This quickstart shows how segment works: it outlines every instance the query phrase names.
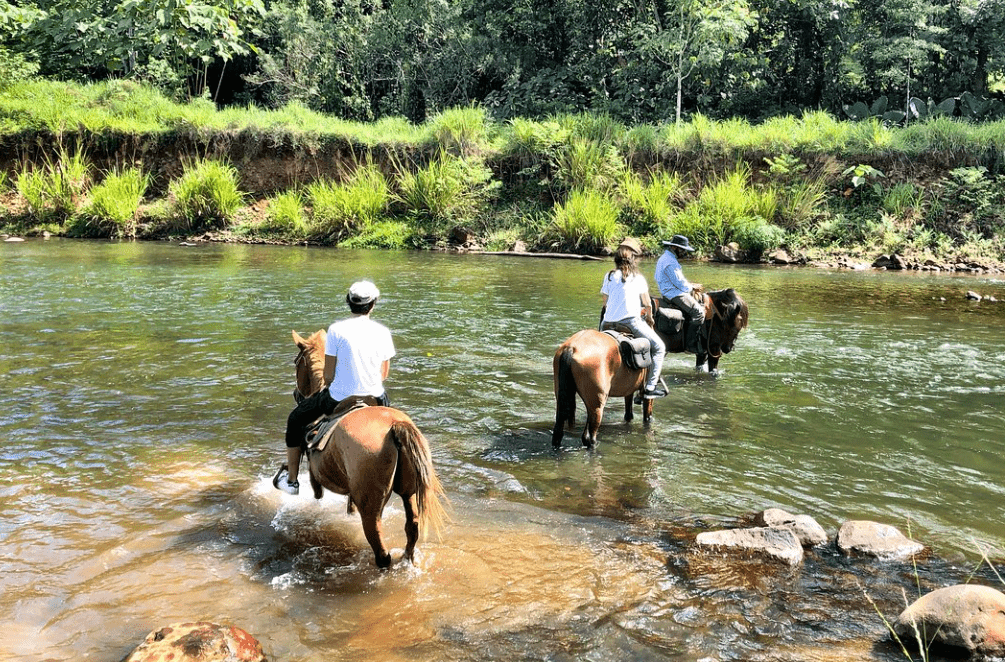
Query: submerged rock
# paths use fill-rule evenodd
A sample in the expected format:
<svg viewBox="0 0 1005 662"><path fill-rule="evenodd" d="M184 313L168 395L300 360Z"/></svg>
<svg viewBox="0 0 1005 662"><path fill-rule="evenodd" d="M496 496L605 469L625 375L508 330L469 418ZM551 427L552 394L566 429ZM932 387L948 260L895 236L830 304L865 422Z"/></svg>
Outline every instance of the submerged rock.
<svg viewBox="0 0 1005 662"><path fill-rule="evenodd" d="M803 551L801 543L791 529L783 527L760 527L756 528L723 530L704 532L697 536L696 543L699 547L725 549L762 555L781 561L793 566L799 564L803 558Z"/></svg>
<svg viewBox="0 0 1005 662"><path fill-rule="evenodd" d="M990 657L1000 657L1005 655L1005 594L991 587L975 585L957 585L936 590L923 596L909 606L898 616L893 625L894 630L904 643L916 643L919 634L924 647L934 644L965 649L970 653Z"/></svg>
<svg viewBox="0 0 1005 662"><path fill-rule="evenodd" d="M848 521L841 526L837 535L837 547L846 554L862 554L876 557L883 560L903 560L919 553L924 549L924 545L908 538L893 526L869 521Z"/></svg>
<svg viewBox="0 0 1005 662"><path fill-rule="evenodd" d="M792 530L803 547L811 547L823 544L828 541L828 537L824 529L811 517L807 515L793 515L783 510L775 508L769 508L756 515L755 522L758 526L777 527L783 527Z"/></svg>
<svg viewBox="0 0 1005 662"><path fill-rule="evenodd" d="M238 627L221 625L209 622L185 622L172 624L151 632L146 639L122 662L267 662L259 641Z"/></svg>

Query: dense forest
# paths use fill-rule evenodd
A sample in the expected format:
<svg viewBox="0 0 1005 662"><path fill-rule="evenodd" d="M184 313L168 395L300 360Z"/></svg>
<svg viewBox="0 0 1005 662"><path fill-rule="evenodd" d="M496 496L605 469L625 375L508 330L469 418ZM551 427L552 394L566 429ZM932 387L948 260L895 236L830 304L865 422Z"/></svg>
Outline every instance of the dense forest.
<svg viewBox="0 0 1005 662"><path fill-rule="evenodd" d="M125 78L149 82L175 98L205 96L219 103L277 108L296 100L311 109L358 122L399 115L417 123L447 108L476 103L499 119L584 111L602 113L626 123L656 123L684 119L696 113L714 119L741 117L750 120L823 109L839 117L886 116L889 121L908 120L955 98L951 113L977 119L1001 116L1005 51L1005 0L614 0L604 3L563 0L0 0L0 81L38 74L47 78L82 81Z"/></svg>
<svg viewBox="0 0 1005 662"><path fill-rule="evenodd" d="M1005 39L1005 0L772 0L642 0L593 4L572 0L344 0L0 0L0 232L150 238L211 234L218 238L386 248L461 246L505 250L604 252L626 233L656 251L660 238L685 232L707 257L729 248L736 259L759 260L781 248L802 260L899 256L892 264L936 268L1001 269L1005 261Z"/></svg>

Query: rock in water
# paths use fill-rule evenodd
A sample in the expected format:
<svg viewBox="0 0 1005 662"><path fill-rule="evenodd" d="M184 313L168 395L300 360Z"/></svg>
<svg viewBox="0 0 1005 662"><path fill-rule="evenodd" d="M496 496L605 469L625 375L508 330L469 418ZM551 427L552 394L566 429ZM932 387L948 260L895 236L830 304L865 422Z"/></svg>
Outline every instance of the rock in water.
<svg viewBox="0 0 1005 662"><path fill-rule="evenodd" d="M754 528L712 531L700 533L695 540L698 547L727 549L733 552L741 552L758 554L782 561L791 566L798 565L803 559L803 547L791 529L780 527L762 527Z"/></svg>
<svg viewBox="0 0 1005 662"><path fill-rule="evenodd" d="M1005 594L991 587L976 585L957 585L936 590L923 596L908 607L898 616L893 625L895 631L904 643L916 643L919 634L924 647L934 644L965 649L971 654L997 658L1005 656Z"/></svg>
<svg viewBox="0 0 1005 662"><path fill-rule="evenodd" d="M186 622L172 624L151 632L146 638L123 662L267 662L259 642L247 632L237 627L221 625L209 622Z"/></svg>
<svg viewBox="0 0 1005 662"><path fill-rule="evenodd" d="M922 544L905 537L899 530L892 526L869 521L848 521L841 526L837 535L837 547L846 554L865 554L885 560L903 560L921 552L925 548Z"/></svg>
<svg viewBox="0 0 1005 662"><path fill-rule="evenodd" d="M826 543L828 539L826 532L813 518L807 515L793 515L783 510L776 508L770 508L761 512L755 518L755 522L760 526L790 528L804 547L812 547Z"/></svg>

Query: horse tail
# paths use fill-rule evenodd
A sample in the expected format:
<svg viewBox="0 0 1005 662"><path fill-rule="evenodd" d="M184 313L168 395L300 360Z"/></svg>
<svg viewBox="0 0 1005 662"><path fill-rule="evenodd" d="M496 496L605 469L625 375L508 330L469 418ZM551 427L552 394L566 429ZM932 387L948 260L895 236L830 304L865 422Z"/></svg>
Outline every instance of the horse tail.
<svg viewBox="0 0 1005 662"><path fill-rule="evenodd" d="M411 420L398 420L391 425L390 432L395 444L414 470L416 485L416 497L420 528L425 532L432 530L439 537L445 522L449 519L444 506L445 494L434 468L427 440ZM397 470L401 472L401 461Z"/></svg>
<svg viewBox="0 0 1005 662"><path fill-rule="evenodd" d="M571 427L575 421L576 401L577 391L572 368L574 349L566 346L556 357L555 361L554 372L556 400L556 420L553 432L553 444L560 443L566 425Z"/></svg>

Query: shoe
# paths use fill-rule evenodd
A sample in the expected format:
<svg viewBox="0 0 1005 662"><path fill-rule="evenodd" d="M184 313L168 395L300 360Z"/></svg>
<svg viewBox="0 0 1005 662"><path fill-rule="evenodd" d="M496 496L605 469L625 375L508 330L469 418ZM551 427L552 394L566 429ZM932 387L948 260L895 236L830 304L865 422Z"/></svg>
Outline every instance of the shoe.
<svg viewBox="0 0 1005 662"><path fill-rule="evenodd" d="M665 389L658 385L655 389L645 389L642 394L643 399L653 399L663 397L669 394Z"/></svg>
<svg viewBox="0 0 1005 662"><path fill-rule="evenodd" d="M286 465L283 465L274 477L273 482L274 487L291 495L299 495L299 482L295 480L291 482L289 480L288 469Z"/></svg>

